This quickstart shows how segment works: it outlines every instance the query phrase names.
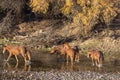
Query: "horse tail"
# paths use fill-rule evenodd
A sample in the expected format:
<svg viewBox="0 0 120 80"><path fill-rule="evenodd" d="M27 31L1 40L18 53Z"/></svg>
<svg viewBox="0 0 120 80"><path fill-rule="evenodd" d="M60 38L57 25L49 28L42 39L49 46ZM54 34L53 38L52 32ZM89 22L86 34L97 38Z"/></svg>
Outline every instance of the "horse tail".
<svg viewBox="0 0 120 80"><path fill-rule="evenodd" d="M100 51L100 56L102 60L103 62L104 60L104 56L102 51Z"/></svg>
<svg viewBox="0 0 120 80"><path fill-rule="evenodd" d="M79 49L78 46L74 46L73 49L76 53L79 53Z"/></svg>
<svg viewBox="0 0 120 80"><path fill-rule="evenodd" d="M24 50L25 54L27 54L27 48L25 46L24 48L25 52Z"/></svg>

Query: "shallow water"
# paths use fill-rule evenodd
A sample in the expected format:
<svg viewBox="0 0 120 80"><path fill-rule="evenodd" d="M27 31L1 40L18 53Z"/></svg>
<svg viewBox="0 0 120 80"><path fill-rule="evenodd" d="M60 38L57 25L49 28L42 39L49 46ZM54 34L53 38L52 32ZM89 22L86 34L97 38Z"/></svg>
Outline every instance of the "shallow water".
<svg viewBox="0 0 120 80"><path fill-rule="evenodd" d="M72 66L69 62L69 64L66 64L64 57L65 56L62 56L58 58L58 55L55 54L51 55L49 53L37 53L31 56L33 57L31 63L26 65L24 65L24 61L22 60L20 60L18 64L16 62L13 56L9 62L4 62L6 61L1 60L0 69L4 70L8 70L13 71L13 70L18 71L48 71L52 70L63 71L87 71L102 72L110 72L114 73L116 72L120 72L120 66L119 64L115 64L108 62L104 62L104 63L103 67L99 68L95 66L92 66L90 59L86 58L88 57L83 56L80 61L81 62L76 63ZM4 57L0 57L1 59ZM35 57L36 54L37 56ZM19 59L21 58L20 56ZM38 55L39 54L39 57Z"/></svg>

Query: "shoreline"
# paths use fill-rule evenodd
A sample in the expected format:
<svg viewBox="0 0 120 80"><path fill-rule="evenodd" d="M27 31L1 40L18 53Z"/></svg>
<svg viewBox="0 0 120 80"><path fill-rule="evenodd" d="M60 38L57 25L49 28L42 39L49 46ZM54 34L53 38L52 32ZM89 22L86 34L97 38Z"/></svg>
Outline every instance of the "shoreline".
<svg viewBox="0 0 120 80"><path fill-rule="evenodd" d="M4 80L21 80L19 79L26 80L119 80L120 78L120 72L114 73L105 73L107 72L103 73L98 72L86 71L72 71L74 72L70 71L53 71L55 70L47 71L38 71L40 72L34 71L13 71L3 70L1 73L1 79Z"/></svg>

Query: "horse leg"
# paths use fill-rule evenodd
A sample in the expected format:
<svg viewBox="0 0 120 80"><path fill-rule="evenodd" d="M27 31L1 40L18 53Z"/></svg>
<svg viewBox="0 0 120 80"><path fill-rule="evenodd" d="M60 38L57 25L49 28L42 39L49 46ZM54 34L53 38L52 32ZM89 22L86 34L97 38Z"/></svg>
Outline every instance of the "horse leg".
<svg viewBox="0 0 120 80"><path fill-rule="evenodd" d="M27 62L26 57L27 56L23 53L20 54L23 56L25 63Z"/></svg>
<svg viewBox="0 0 120 80"><path fill-rule="evenodd" d="M95 65L97 66L99 62L99 60L95 60Z"/></svg>
<svg viewBox="0 0 120 80"><path fill-rule="evenodd" d="M98 67L102 67L102 61L101 56L98 60L98 64L99 62Z"/></svg>
<svg viewBox="0 0 120 80"><path fill-rule="evenodd" d="M69 57L70 56L66 55L67 63L68 65L68 59Z"/></svg>
<svg viewBox="0 0 120 80"><path fill-rule="evenodd" d="M94 62L95 64L93 57L92 59L92 63L93 67L95 65Z"/></svg>
<svg viewBox="0 0 120 80"><path fill-rule="evenodd" d="M77 62L77 55L75 55L75 62Z"/></svg>
<svg viewBox="0 0 120 80"><path fill-rule="evenodd" d="M30 62L31 58L30 53L28 51L27 53L28 59Z"/></svg>
<svg viewBox="0 0 120 80"><path fill-rule="evenodd" d="M78 62L79 62L79 55L76 55L75 57L75 61Z"/></svg>
<svg viewBox="0 0 120 80"><path fill-rule="evenodd" d="M16 59L16 60L18 64L18 60L17 55L14 55Z"/></svg>
<svg viewBox="0 0 120 80"><path fill-rule="evenodd" d="M27 62L26 58L27 57L23 56L25 64Z"/></svg>
<svg viewBox="0 0 120 80"><path fill-rule="evenodd" d="M18 68L18 61L15 66L15 68Z"/></svg>
<svg viewBox="0 0 120 80"><path fill-rule="evenodd" d="M10 53L7 59L8 62L9 60L12 55L11 53Z"/></svg>
<svg viewBox="0 0 120 80"><path fill-rule="evenodd" d="M70 56L71 62L72 66L74 62L73 60L73 56Z"/></svg>
<svg viewBox="0 0 120 80"><path fill-rule="evenodd" d="M80 60L80 56L78 54L78 63Z"/></svg>

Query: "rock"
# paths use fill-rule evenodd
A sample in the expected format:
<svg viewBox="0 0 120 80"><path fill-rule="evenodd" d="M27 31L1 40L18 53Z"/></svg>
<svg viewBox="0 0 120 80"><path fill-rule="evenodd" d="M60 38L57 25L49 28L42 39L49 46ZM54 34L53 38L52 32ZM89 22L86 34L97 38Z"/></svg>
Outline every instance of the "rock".
<svg viewBox="0 0 120 80"><path fill-rule="evenodd" d="M26 70L26 72L20 71L9 71L3 70L1 74L1 75L5 75L0 77L2 78L0 79L5 80L9 79L14 80L12 79L17 80L17 79L28 80L119 80L120 78L119 74L120 75L119 71L118 73L102 73L98 72L86 71L78 71L74 72L76 71L71 72L70 70L70 72L68 71L69 72L63 71L57 71L53 70L49 71L38 71L40 72L31 71L27 72Z"/></svg>

